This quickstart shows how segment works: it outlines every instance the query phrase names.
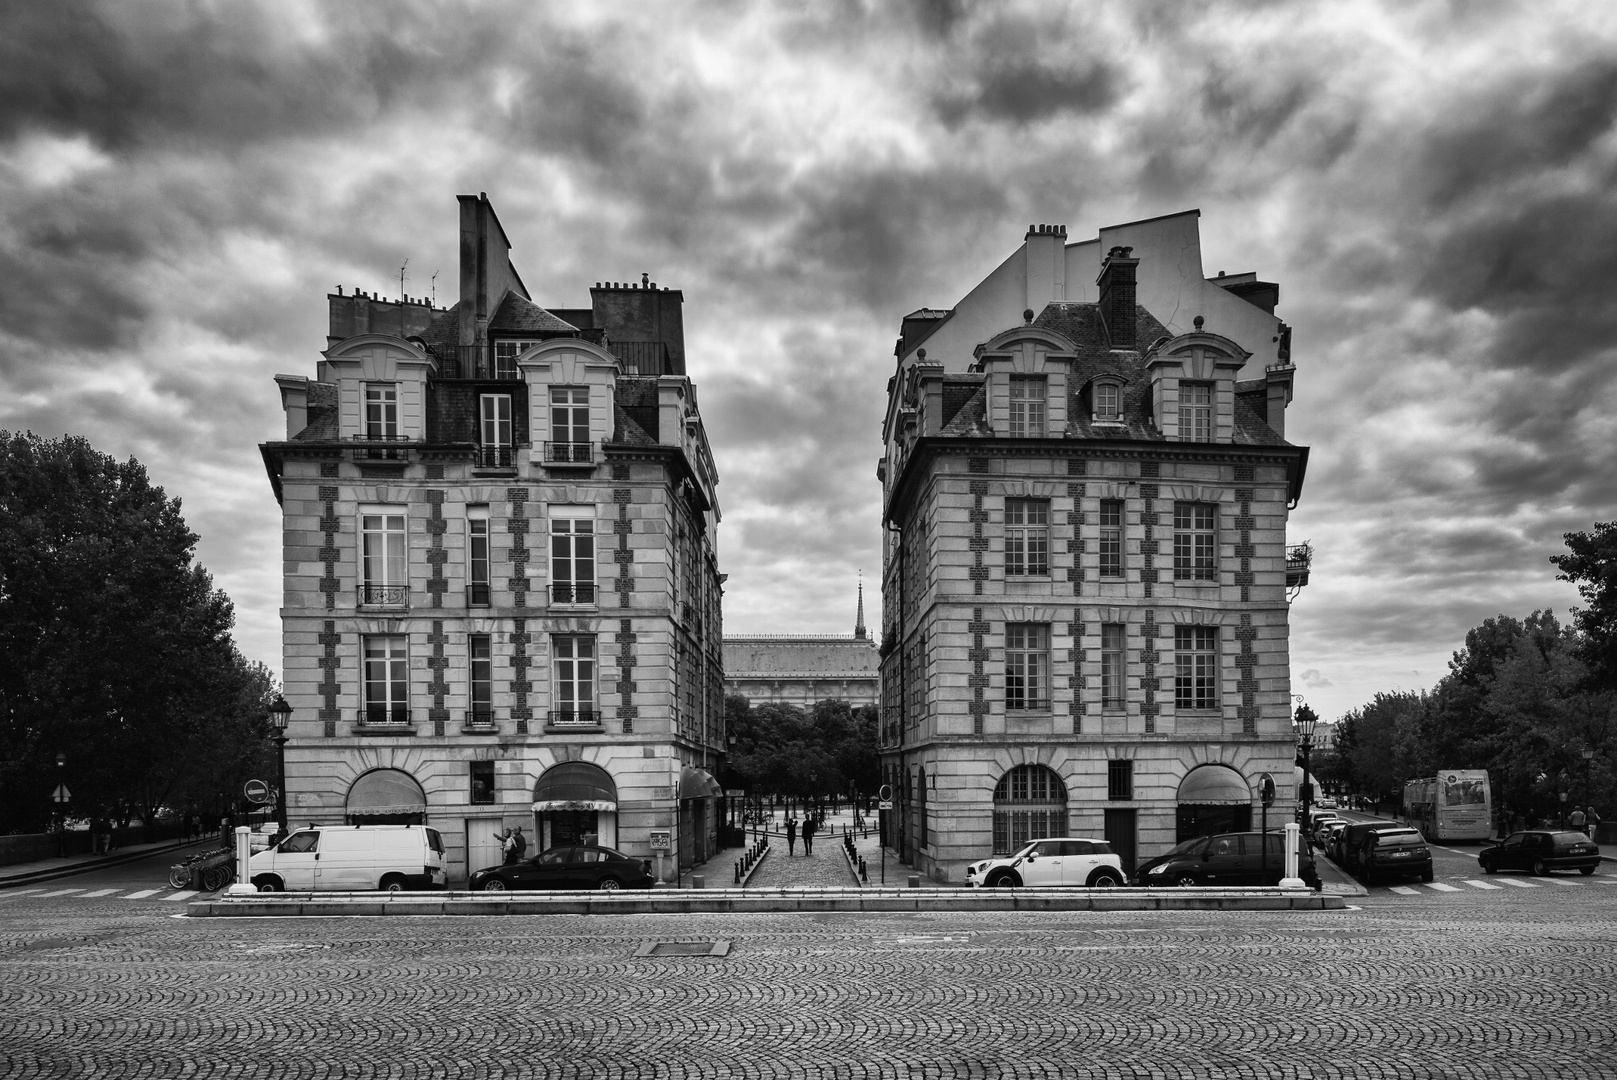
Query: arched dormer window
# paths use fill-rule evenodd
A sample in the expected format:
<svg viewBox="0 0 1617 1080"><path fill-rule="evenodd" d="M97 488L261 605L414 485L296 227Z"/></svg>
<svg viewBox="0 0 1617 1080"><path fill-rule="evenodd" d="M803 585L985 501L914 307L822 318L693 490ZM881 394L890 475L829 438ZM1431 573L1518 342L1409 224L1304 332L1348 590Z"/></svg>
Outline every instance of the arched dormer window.
<svg viewBox="0 0 1617 1080"><path fill-rule="evenodd" d="M1092 422L1100 424L1123 422L1123 379L1115 376L1101 376L1093 380L1090 387L1090 399L1092 407Z"/></svg>

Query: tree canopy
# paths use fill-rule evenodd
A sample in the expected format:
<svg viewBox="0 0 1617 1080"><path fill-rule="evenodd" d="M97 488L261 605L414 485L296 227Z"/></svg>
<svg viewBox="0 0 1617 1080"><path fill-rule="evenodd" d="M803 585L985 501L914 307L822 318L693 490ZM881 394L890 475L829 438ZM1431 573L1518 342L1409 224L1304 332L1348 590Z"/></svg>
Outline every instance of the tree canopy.
<svg viewBox="0 0 1617 1080"><path fill-rule="evenodd" d="M1561 571L1557 578L1575 583L1589 607L1574 611L1575 624L1582 636L1579 650L1593 688L1617 692L1617 522L1596 523L1592 531L1565 534L1564 538L1569 551L1550 560Z"/></svg>
<svg viewBox="0 0 1617 1080"><path fill-rule="evenodd" d="M52 809L48 793L61 781L73 791L72 813L150 820L159 807L220 809L220 796L267 762L263 712L275 689L269 671L242 658L231 639L232 606L204 568L193 563L196 535L187 528L178 499L169 499L134 458L120 463L74 435L51 441L34 434L0 432L0 686L0 799L10 831L32 831L47 824Z"/></svg>
<svg viewBox="0 0 1617 1080"><path fill-rule="evenodd" d="M743 695L726 696L727 732L733 737L726 786L743 786L753 794L805 797L833 793L847 794L852 786L862 793L874 792L880 783L876 749L877 711L873 706L853 708L845 700L829 699L818 702L810 710L775 702L764 702L754 706Z"/></svg>

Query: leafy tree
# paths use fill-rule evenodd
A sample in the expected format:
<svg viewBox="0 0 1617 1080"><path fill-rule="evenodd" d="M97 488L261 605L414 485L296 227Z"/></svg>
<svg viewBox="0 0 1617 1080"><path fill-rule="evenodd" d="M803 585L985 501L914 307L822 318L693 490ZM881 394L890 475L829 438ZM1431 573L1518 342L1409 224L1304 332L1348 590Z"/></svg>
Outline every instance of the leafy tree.
<svg viewBox="0 0 1617 1080"><path fill-rule="evenodd" d="M773 794L796 798L848 792L853 784L862 792L872 792L880 782L876 751L876 710L869 705L855 709L842 699L821 700L809 710L778 702L764 702L753 707L743 695L729 695L726 699L727 730L733 736L726 783L750 788L754 794Z"/></svg>
<svg viewBox="0 0 1617 1080"><path fill-rule="evenodd" d="M1590 681L1595 689L1617 691L1617 522L1596 523L1591 532L1568 533L1563 537L1570 552L1551 557L1550 561L1559 569L1558 579L1575 583L1589 607L1574 611L1575 624L1582 636L1579 651L1588 668Z"/></svg>
<svg viewBox="0 0 1617 1080"><path fill-rule="evenodd" d="M174 806L177 797L195 798L198 777L215 782L225 773L257 764L265 748L258 725L270 689L268 673L241 658L231 641L232 605L203 568L192 561L197 537L185 526L178 501L151 484L139 461L117 462L78 436L49 441L32 434L0 432L0 687L0 803L9 829L36 830L48 822L58 754L65 754L75 813L151 821L160 807Z"/></svg>

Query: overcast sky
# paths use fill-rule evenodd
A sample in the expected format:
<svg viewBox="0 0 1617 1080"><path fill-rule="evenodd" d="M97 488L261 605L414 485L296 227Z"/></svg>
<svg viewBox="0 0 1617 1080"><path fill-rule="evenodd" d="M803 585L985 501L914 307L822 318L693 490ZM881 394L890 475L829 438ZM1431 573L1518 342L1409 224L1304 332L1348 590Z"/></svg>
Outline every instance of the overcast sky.
<svg viewBox="0 0 1617 1080"><path fill-rule="evenodd" d="M506 4L10 2L0 13L0 428L86 434L101 451L140 458L200 533L199 556L235 601L243 651L279 669L279 516L256 445L284 431L273 374L313 374L335 285L394 295L406 259L408 294L454 296L457 272L457 194L487 191L512 239L515 263L541 305L586 306L591 282L639 278L684 290L689 364L719 466L728 632L851 632L857 569L878 580L880 417L900 316L919 306L949 307L1019 245L1029 222L1065 223L1076 240L1112 224L1199 206L1205 267L1278 280L1299 374L1287 434L1312 452L1290 539L1316 545L1314 580L1292 606L1293 687L1330 719L1381 690L1431 687L1467 629L1488 616L1577 603L1548 562L1565 532L1617 517L1617 183L1617 3L1410 2L1313 4L788 2Z"/></svg>

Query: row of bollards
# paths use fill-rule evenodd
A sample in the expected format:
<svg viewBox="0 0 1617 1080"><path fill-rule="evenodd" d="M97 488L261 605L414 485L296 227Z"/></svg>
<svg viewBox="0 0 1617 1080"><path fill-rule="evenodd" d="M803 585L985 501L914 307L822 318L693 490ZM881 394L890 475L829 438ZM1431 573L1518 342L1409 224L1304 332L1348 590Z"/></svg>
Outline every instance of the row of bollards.
<svg viewBox="0 0 1617 1080"><path fill-rule="evenodd" d="M767 850L769 845L767 835L763 835L747 849L742 858L735 862L735 874L734 883L739 886L742 882L744 874L750 871Z"/></svg>

